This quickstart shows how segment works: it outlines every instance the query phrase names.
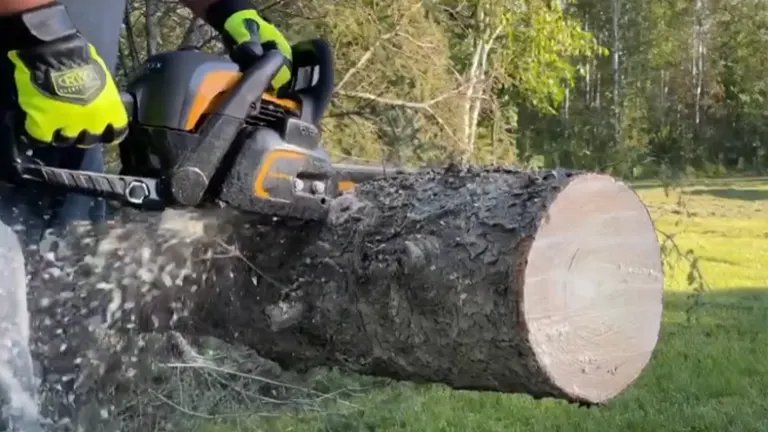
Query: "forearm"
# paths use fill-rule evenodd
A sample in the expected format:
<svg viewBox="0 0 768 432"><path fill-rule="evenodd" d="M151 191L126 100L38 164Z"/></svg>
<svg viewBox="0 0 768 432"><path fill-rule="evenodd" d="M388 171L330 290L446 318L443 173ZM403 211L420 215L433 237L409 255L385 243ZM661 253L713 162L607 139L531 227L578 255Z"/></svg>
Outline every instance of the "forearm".
<svg viewBox="0 0 768 432"><path fill-rule="evenodd" d="M244 10L250 10L255 8L251 0L181 0L181 2L189 8L198 17L205 21L218 31L222 31L226 20L236 12Z"/></svg>
<svg viewBox="0 0 768 432"><path fill-rule="evenodd" d="M206 20L206 12L211 5L218 0L181 0L181 3L188 7L196 16ZM35 0L28 0L31 1L37 1ZM17 1L23 1L19 0Z"/></svg>
<svg viewBox="0 0 768 432"><path fill-rule="evenodd" d="M53 3L53 0L0 0L0 15L8 15L25 11L49 4ZM197 0L201 2L206 0Z"/></svg>

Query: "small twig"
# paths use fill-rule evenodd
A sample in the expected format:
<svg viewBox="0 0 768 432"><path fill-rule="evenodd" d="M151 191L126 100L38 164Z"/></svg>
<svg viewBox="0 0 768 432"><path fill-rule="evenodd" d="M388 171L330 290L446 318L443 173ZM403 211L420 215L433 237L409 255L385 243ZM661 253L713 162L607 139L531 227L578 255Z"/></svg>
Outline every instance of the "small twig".
<svg viewBox="0 0 768 432"><path fill-rule="evenodd" d="M314 390L276 381L261 377L223 368L211 365L199 364L169 363L165 363L164 366L171 368L198 368L207 369L223 373L263 382L269 384L306 392L315 395L327 397L328 395L325 393ZM336 398L334 398L337 402L357 408L357 406L349 402Z"/></svg>
<svg viewBox="0 0 768 432"><path fill-rule="evenodd" d="M168 333L172 345L180 354L181 360L188 363L204 363L208 364L209 362L205 357L198 353L184 337L179 333L175 331L172 331Z"/></svg>
<svg viewBox="0 0 768 432"><path fill-rule="evenodd" d="M166 398L152 389L148 389L150 393L159 399L178 410L190 415L207 419L215 419L219 416L213 416L189 410L181 406Z"/></svg>
<svg viewBox="0 0 768 432"><path fill-rule="evenodd" d="M285 290L289 290L285 285L275 280L263 272L259 269L252 263L243 256L239 251L236 245L228 245L221 240L217 240L217 243L223 248L229 251L227 255L221 255L217 257L224 258L233 257L242 260L249 268L255 272L262 278L263 278L277 287ZM215 256L210 256L211 258L215 258Z"/></svg>
<svg viewBox="0 0 768 432"><path fill-rule="evenodd" d="M192 411L181 406L168 399L155 391L150 389L149 392L165 403L182 412L189 415L211 420L214 419L249 416L275 417L281 415L278 413L253 413L249 412L247 413L243 412L239 413L223 414L215 415L215 416Z"/></svg>

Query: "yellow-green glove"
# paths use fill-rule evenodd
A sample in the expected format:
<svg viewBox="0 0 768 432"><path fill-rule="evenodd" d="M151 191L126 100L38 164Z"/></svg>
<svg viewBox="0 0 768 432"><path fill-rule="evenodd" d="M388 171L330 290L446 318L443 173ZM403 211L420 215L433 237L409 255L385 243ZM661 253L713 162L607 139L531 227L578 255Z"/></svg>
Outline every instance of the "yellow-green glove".
<svg viewBox="0 0 768 432"><path fill-rule="evenodd" d="M231 58L243 68L247 68L262 56L266 50L279 50L283 55L286 61L272 81L272 87L276 92L290 82L292 71L292 52L291 47L283 34L272 24L259 15L248 0L218 0L207 11L207 21L221 33L229 50Z"/></svg>
<svg viewBox="0 0 768 432"><path fill-rule="evenodd" d="M18 106L18 132L21 138L39 145L70 146L89 147L98 143L110 144L120 142L127 134L128 116L113 78L96 51L77 31L71 22L64 6L54 3L47 6L23 13L16 17L3 17L3 22L14 34L5 33L7 38L14 41L6 41L5 57L11 62Z"/></svg>

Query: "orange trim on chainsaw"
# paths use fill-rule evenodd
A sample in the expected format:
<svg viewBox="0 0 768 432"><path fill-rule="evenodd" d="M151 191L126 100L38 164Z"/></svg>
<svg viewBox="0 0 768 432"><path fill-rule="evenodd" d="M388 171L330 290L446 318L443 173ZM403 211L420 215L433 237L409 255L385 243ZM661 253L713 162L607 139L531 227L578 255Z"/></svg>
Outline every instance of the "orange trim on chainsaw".
<svg viewBox="0 0 768 432"><path fill-rule="evenodd" d="M264 164L257 177L254 182L254 186L253 191L254 195L260 198L268 199L272 196L264 189L264 183L268 176L271 168L275 161L281 158L302 159L306 157L302 154L297 152L285 150L275 150L267 155L264 161ZM276 174L271 177L283 178L283 176L279 174Z"/></svg>
<svg viewBox="0 0 768 432"><path fill-rule="evenodd" d="M298 102L291 99L279 98L273 95L265 93L262 97L263 100L269 101L293 112L299 114L301 110L301 106Z"/></svg>
<svg viewBox="0 0 768 432"><path fill-rule="evenodd" d="M216 103L221 94L232 88L239 80L242 75L240 72L222 70L218 70L206 74L201 83L194 98L186 123L185 130L190 131L196 127L202 115L213 111ZM300 104L294 100L281 98L268 94L263 94L262 99L281 106L286 109L296 113L300 113Z"/></svg>
<svg viewBox="0 0 768 432"><path fill-rule="evenodd" d="M343 193L351 190L358 184L352 181L340 181L338 185L339 193Z"/></svg>
<svg viewBox="0 0 768 432"><path fill-rule="evenodd" d="M209 73L204 76L198 88L189 113L185 127L185 130L190 131L194 129L198 124L200 118L207 110L211 108L212 102L218 95L233 87L242 75L238 72L222 70L218 70Z"/></svg>

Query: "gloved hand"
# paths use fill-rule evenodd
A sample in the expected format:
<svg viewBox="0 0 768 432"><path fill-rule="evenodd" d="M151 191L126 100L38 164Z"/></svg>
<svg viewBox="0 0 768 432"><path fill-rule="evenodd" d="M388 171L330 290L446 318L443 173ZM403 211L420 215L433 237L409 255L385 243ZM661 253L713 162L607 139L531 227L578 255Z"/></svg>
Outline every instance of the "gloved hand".
<svg viewBox="0 0 768 432"><path fill-rule="evenodd" d="M96 51L74 27L63 4L53 3L46 6L15 15L0 17L0 28L3 28L4 40L0 45L3 49L1 61L10 61L16 93L17 112L16 127L21 138L36 144L48 145L89 147L98 143L111 144L121 141L127 133L128 116L113 78Z"/></svg>
<svg viewBox="0 0 768 432"><path fill-rule="evenodd" d="M218 0L207 10L206 19L223 37L232 59L242 68L247 68L262 56L265 51L278 49L283 55L286 61L272 81L272 87L276 92L290 82L292 71L292 52L291 47L282 33L272 24L261 17L248 0Z"/></svg>

